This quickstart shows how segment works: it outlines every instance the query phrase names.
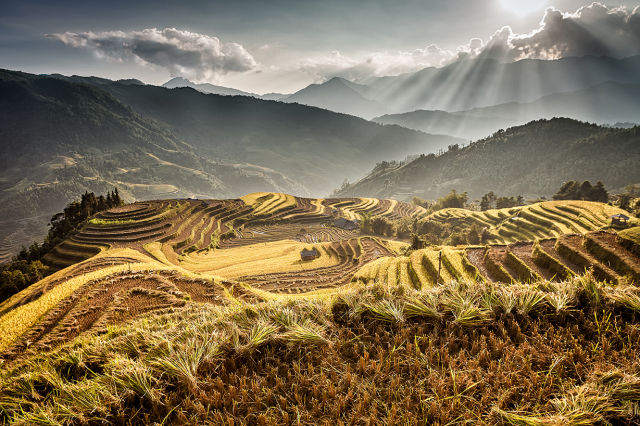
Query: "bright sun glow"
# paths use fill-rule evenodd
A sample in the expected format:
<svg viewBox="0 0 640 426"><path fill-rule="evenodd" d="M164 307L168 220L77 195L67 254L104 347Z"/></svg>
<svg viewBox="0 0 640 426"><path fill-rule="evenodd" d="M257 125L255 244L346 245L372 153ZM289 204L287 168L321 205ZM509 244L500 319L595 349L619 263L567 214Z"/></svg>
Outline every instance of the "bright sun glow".
<svg viewBox="0 0 640 426"><path fill-rule="evenodd" d="M517 15L524 16L543 9L547 4L549 0L500 0L500 2L504 8Z"/></svg>

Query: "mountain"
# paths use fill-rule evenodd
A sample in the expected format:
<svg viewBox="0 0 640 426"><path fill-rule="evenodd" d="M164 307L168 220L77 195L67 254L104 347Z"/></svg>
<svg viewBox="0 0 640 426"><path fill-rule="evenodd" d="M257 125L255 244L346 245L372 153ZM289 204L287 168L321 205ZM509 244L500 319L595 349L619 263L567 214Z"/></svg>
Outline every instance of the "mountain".
<svg viewBox="0 0 640 426"><path fill-rule="evenodd" d="M504 63L491 59L482 58L458 61L442 68L428 68L415 73L378 79L368 84L367 98L386 104L390 112L404 112L420 109L454 111L458 111L512 102L530 102L544 96L555 93L580 90L610 81L622 83L631 83L640 84L640 56L621 59L587 56L585 57L570 57L557 60L539 60L527 59L511 63Z"/></svg>
<svg viewBox="0 0 640 426"><path fill-rule="evenodd" d="M162 87L171 88L189 87L204 93L233 96L246 96L259 97L259 95L231 88L209 84L210 83L197 84L181 77L175 77L163 84Z"/></svg>
<svg viewBox="0 0 640 426"><path fill-rule="evenodd" d="M368 99L362 94L369 89L365 86L359 85L339 77L335 77L321 84L313 84L287 97L283 101L296 103L313 106L334 111L366 118L370 118L385 111L384 106L378 102Z"/></svg>
<svg viewBox="0 0 640 426"><path fill-rule="evenodd" d="M420 110L399 114L389 114L373 118L372 121L382 124L393 124L430 133L445 134L466 139L476 139L491 134L500 128L504 128L507 123L510 125L515 124L505 117L492 117L482 116L480 112L477 114L472 115L465 112L455 112Z"/></svg>
<svg viewBox="0 0 640 426"><path fill-rule="evenodd" d="M50 216L85 191L104 193L116 185L127 199L203 196L230 196L266 188L303 192L302 184L264 166L223 162L198 150L156 122L141 116L95 85L81 84L55 77L33 75L9 71L0 71L0 218L0 255L5 257L23 244L28 244L35 238L40 239ZM123 89L146 86L114 83Z"/></svg>
<svg viewBox="0 0 640 426"><path fill-rule="evenodd" d="M291 95L280 93L272 92L270 93L266 93L262 95L257 95L260 99L267 100L279 101Z"/></svg>
<svg viewBox="0 0 640 426"><path fill-rule="evenodd" d="M445 134L468 139L477 139L488 135L500 129L523 124L537 119L567 116L582 121L605 123L625 121L633 123L640 117L640 84L627 84L615 82L607 82L595 86L571 92L562 92L545 96L535 101L526 103L510 103L458 112L430 111L420 110L402 114L392 114L374 118L373 121L383 124L394 124L431 133ZM634 127L631 124L624 127Z"/></svg>
<svg viewBox="0 0 640 426"><path fill-rule="evenodd" d="M268 100L280 100L290 95L279 93L268 93L263 95L259 95L254 93L246 92L237 89L214 85L207 83L197 84L181 77L175 77L163 84L162 87L171 88L175 88L190 87L203 93L230 96L248 96Z"/></svg>
<svg viewBox="0 0 640 426"><path fill-rule="evenodd" d="M555 93L576 91L609 82L628 84L640 84L640 56L619 59L607 57L586 56L582 57L569 57L557 60L540 60L526 59L511 63L505 63L483 57L458 61L441 68L426 68L416 72L393 76L373 78L357 85L342 79L333 79L321 85L311 85L294 95L294 101L369 118L387 113L392 114L421 110L461 111L514 102L527 103Z"/></svg>
<svg viewBox="0 0 640 426"><path fill-rule="evenodd" d="M452 138L433 136L395 126L383 126L353 117L305 106L260 100L249 97L206 95L189 88L170 89L154 86L116 82L93 77L38 76L14 71L0 71L0 245L0 256L5 257L19 247L41 237L49 217L84 191L103 193L117 185L127 200L169 197L233 198L245 193L261 190L284 191L297 194L325 194L345 177L362 175L375 162L388 157L401 158L409 154L433 151L457 140Z"/></svg>
<svg viewBox="0 0 640 426"><path fill-rule="evenodd" d="M353 196L409 198L414 195L430 199L442 196L451 190L466 191L473 200L490 191L507 195L521 195L529 197L550 196L558 190L562 183L571 180L602 181L608 190L618 190L629 184L640 182L640 127L625 129L608 128L564 118L549 120L539 120L521 126L499 131L490 137L473 143L466 147L453 147L440 156L430 155L423 156L407 164L381 163L371 173L361 180L338 191L337 196Z"/></svg>
<svg viewBox="0 0 640 426"><path fill-rule="evenodd" d="M189 143L197 150L212 157L243 164L248 163L279 171L305 188L297 194L325 195L345 179L355 179L368 171L373 163L390 158L400 160L409 155L432 152L463 141L452 137L431 135L397 126L385 126L355 117L317 108L296 104L261 100L249 97L204 94L190 88L167 89L155 86L124 86L113 81L88 79L89 84L96 84L142 116L150 118ZM84 82L83 78L73 77L73 81Z"/></svg>

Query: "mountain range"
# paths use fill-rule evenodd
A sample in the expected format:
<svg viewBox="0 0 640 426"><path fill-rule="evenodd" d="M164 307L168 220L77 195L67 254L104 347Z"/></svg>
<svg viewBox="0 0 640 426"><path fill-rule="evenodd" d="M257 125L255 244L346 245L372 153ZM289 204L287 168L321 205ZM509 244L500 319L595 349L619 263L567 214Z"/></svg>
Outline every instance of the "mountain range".
<svg viewBox="0 0 640 426"><path fill-rule="evenodd" d="M417 110L440 110L450 112L462 111L508 103L530 103L548 95L579 91L609 82L628 84L640 84L640 56L619 59L607 57L586 56L582 57L569 57L557 60L542 60L526 59L511 63L503 63L494 59L480 58L457 61L440 69L432 67L401 75L372 78L357 84L338 78L331 79L324 83L311 85L281 100L337 110L369 119L376 116L409 112ZM576 116L572 118L583 120L587 117Z"/></svg>
<svg viewBox="0 0 640 426"><path fill-rule="evenodd" d="M390 114L374 118L371 120L383 124L396 124L430 133L445 134L472 140L480 139L500 129L521 125L536 119L566 116L589 122L603 123L624 121L634 123L640 119L640 84L630 84L609 81L592 87L570 92L555 93L527 103L513 102L487 107L455 112L419 110L402 114Z"/></svg>
<svg viewBox="0 0 640 426"><path fill-rule="evenodd" d="M266 100L281 100L290 95L278 93L271 93L260 95L254 93L242 91L237 89L205 83L198 84L182 77L175 77L162 85L162 87L171 88L176 88L189 87L204 93L231 96L248 96Z"/></svg>
<svg viewBox="0 0 640 426"><path fill-rule="evenodd" d="M270 190L302 195L324 195L345 179L361 176L377 161L390 157L400 159L411 154L433 151L460 140L445 136L434 136L397 126L384 126L358 118L312 107L257 99L251 97L204 94L190 88L170 89L127 81L118 82L94 77L39 76L15 71L0 71L0 214L4 221L0 225L0 256L43 235L48 217L85 191L104 193L116 185L127 200L175 197L232 198L259 190ZM37 213L40 217L39 227L23 221Z"/></svg>

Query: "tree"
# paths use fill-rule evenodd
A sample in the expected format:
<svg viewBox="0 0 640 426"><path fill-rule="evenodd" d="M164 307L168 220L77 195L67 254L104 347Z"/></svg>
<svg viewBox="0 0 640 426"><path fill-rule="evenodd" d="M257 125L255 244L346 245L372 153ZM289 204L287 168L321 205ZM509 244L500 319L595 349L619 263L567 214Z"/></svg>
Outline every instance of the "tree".
<svg viewBox="0 0 640 426"><path fill-rule="evenodd" d="M495 205L497 198L493 191L490 191L490 192L482 196L481 202L480 203L480 207L481 211L485 211L491 209Z"/></svg>
<svg viewBox="0 0 640 426"><path fill-rule="evenodd" d="M620 208L628 211L631 211L631 202L632 198L629 194L625 193L624 193L620 195L618 200L618 204Z"/></svg>
<svg viewBox="0 0 640 426"><path fill-rule="evenodd" d="M73 201L66 206L63 211L51 217L49 224L49 230L41 245L36 242L30 245L28 249L24 247L9 263L0 266L0 301L12 295L42 278L52 271L41 262L44 256L73 232L78 226L92 215L100 211L122 203L117 188L113 192L108 192L106 198L101 195L96 197L94 193L85 192L81 196L79 201Z"/></svg>
<svg viewBox="0 0 640 426"><path fill-rule="evenodd" d="M119 192L117 186L114 190L113 201L114 202L114 206L118 206L122 205L122 201L119 194Z"/></svg>
<svg viewBox="0 0 640 426"><path fill-rule="evenodd" d="M429 201L416 196L413 196L411 200L411 202L415 205L420 206L424 208L429 208L431 204L431 202Z"/></svg>
<svg viewBox="0 0 640 426"><path fill-rule="evenodd" d="M496 208L500 209L503 208L515 207L517 205L517 201L513 196L511 197L499 197L496 201Z"/></svg>
<svg viewBox="0 0 640 426"><path fill-rule="evenodd" d="M385 235L390 237L393 233L393 223L387 219L381 216L375 216L371 222L372 229L374 234L383 236Z"/></svg>
<svg viewBox="0 0 640 426"><path fill-rule="evenodd" d="M591 191L588 198L592 201L596 201L605 203L608 202L609 197L607 192L602 182L598 181Z"/></svg>
<svg viewBox="0 0 640 426"><path fill-rule="evenodd" d="M411 233L411 249L416 250L421 249L425 247L425 242L420 238L419 234L415 233Z"/></svg>
<svg viewBox="0 0 640 426"><path fill-rule="evenodd" d="M564 183L559 190L553 197L554 200L581 200L605 202L608 202L608 194L602 182L598 181L594 187L589 181L584 181L581 185L576 181L570 181Z"/></svg>
<svg viewBox="0 0 640 426"><path fill-rule="evenodd" d="M477 224L474 223L469 230L467 234L467 240L468 244L479 244L481 241L481 232Z"/></svg>
<svg viewBox="0 0 640 426"><path fill-rule="evenodd" d="M450 193L443 197L438 199L430 208L434 211L440 210L446 208L464 208L467 202L468 198L467 192L462 193L458 194L454 188Z"/></svg>
<svg viewBox="0 0 640 426"><path fill-rule="evenodd" d="M568 181L563 184L559 190L553 197L554 200L565 200L578 199L579 188L579 184L575 181Z"/></svg>

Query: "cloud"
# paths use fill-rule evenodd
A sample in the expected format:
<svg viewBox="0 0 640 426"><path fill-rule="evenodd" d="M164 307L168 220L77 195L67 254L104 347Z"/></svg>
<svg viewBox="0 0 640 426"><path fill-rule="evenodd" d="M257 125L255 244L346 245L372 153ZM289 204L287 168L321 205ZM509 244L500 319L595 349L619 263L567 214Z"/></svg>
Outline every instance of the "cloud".
<svg viewBox="0 0 640 426"><path fill-rule="evenodd" d="M370 77L389 75L395 75L431 66L442 66L456 58L456 53L442 49L435 45L430 45L423 49L416 49L411 51L377 52L364 55L347 56L338 51L333 51L327 54L310 57L299 62L297 70L311 75L317 82L336 76L356 81L363 81Z"/></svg>
<svg viewBox="0 0 640 426"><path fill-rule="evenodd" d="M222 75L232 72L242 72L257 69L256 59L241 45L236 43L223 42L216 37L170 28L160 30L153 28L139 31L84 32L80 33L69 32L48 34L47 37L58 40L75 48L84 48L94 51L98 56L117 61L127 61L131 60L143 65L151 65L165 68L174 76L180 76L200 81L205 80L213 80Z"/></svg>
<svg viewBox="0 0 640 426"><path fill-rule="evenodd" d="M381 52L362 55L346 56L337 51L303 60L299 64L299 70L311 75L317 81L337 76L359 81L365 81L371 77L397 74L415 71L428 67L440 67L460 59L482 57L492 58L506 62L510 62L528 58L535 59L558 59L563 57L592 55L599 56L625 57L640 54L640 6L630 11L623 7L610 8L600 3L595 2L587 6L582 7L573 13L564 13L552 7L547 8L538 28L526 34L516 34L510 27L506 26L498 30L485 41L479 38L473 38L465 45L460 46L453 50L444 49L434 44L412 51Z"/></svg>
<svg viewBox="0 0 640 426"><path fill-rule="evenodd" d="M508 27L504 27L492 36L479 54L506 61L513 61L527 58L540 59L558 59L563 57L592 55L601 56L623 57L640 54L640 6L630 11L623 7L610 8L600 3L593 3L579 9L574 13L564 13L552 7L547 8L539 27L528 34L516 34Z"/></svg>

